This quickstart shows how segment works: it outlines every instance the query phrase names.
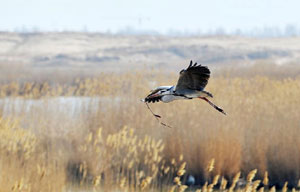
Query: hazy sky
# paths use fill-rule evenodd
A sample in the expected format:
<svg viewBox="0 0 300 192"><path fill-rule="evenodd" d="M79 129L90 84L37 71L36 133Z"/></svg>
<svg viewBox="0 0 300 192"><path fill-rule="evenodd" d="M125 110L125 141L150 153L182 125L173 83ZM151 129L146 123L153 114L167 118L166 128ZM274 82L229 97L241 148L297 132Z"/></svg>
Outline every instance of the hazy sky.
<svg viewBox="0 0 300 192"><path fill-rule="evenodd" d="M206 31L220 27L224 28L227 31L232 31L238 28L244 30L256 28L271 27L277 26L283 28L289 24L300 26L300 0L105 0L6 0L0 0L0 31L20 29L24 26L28 28L36 27L40 30L45 30L49 31L58 30L81 30L85 28L90 31L98 31L105 32L108 30L115 32L128 26L134 27L139 30L155 30L162 33L168 32L170 29L184 31Z"/></svg>

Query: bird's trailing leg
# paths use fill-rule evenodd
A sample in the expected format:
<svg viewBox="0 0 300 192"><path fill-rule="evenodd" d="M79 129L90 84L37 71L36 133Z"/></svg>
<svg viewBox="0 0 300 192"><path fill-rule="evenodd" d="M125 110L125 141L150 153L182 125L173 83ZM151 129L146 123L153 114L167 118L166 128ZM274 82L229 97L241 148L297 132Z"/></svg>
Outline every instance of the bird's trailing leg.
<svg viewBox="0 0 300 192"><path fill-rule="evenodd" d="M197 97L204 100L207 102L213 107L217 110L225 115L227 114L225 113L224 110L217 106L209 100L207 98L203 97Z"/></svg>

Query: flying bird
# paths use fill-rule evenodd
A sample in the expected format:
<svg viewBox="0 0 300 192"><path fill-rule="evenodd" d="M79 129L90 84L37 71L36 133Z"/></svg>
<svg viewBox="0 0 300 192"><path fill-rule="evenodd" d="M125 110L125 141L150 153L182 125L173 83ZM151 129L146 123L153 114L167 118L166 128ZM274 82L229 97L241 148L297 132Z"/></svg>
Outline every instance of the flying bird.
<svg viewBox="0 0 300 192"><path fill-rule="evenodd" d="M220 112L226 115L223 109L222 109L210 101L208 98L212 98L213 96L212 94L204 90L207 84L210 77L210 71L207 66L199 65L190 61L190 64L187 69L180 70L180 75L176 86L159 86L154 90L144 99L141 101L148 103L153 102L153 103L161 101L165 103L171 102L175 100L186 99L191 99L198 98L203 100L209 103L213 107Z"/></svg>

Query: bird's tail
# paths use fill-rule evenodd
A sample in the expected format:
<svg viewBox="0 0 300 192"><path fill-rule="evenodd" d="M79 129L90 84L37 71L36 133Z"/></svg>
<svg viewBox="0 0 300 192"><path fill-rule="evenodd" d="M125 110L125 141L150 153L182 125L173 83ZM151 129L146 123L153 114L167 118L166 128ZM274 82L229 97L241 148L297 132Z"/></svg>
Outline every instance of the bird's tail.
<svg viewBox="0 0 300 192"><path fill-rule="evenodd" d="M224 114L225 115L226 115L225 111L221 108L216 105L206 98L204 97L198 97L201 99L205 100L207 102L218 111Z"/></svg>
<svg viewBox="0 0 300 192"><path fill-rule="evenodd" d="M205 94L205 97L209 97L213 98L213 96L210 92L204 91L200 91Z"/></svg>

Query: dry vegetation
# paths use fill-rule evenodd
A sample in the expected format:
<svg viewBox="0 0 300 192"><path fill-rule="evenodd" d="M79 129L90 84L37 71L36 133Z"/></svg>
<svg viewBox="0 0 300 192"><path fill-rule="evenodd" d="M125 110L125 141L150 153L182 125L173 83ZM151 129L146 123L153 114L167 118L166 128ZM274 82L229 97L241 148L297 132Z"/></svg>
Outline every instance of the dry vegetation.
<svg viewBox="0 0 300 192"><path fill-rule="evenodd" d="M152 109L163 117L163 121L173 126L173 129L160 126L139 99L145 96L149 90L158 85L174 84L178 78L176 73L163 78L164 71L139 72L122 74L104 73L95 78L75 79L69 83L37 82L12 82L2 83L0 87L1 106L0 133L0 191L70 191L80 189L99 191L181 191L188 190L185 181L188 175L194 175L197 185L190 189L206 192L217 190L227 191L242 190L247 192L268 190L275 191L275 186L285 191L289 188L297 189L298 180L300 176L300 129L299 114L300 98L300 78L296 76L292 78L263 76L232 77L219 75L210 79L207 89L215 95L214 102L224 108L228 115L224 116L200 100L177 101L171 104L151 104ZM75 96L79 98L91 97L80 108L70 109L57 100L58 96ZM28 102L41 102L28 108ZM241 186L242 180L247 182Z"/></svg>

